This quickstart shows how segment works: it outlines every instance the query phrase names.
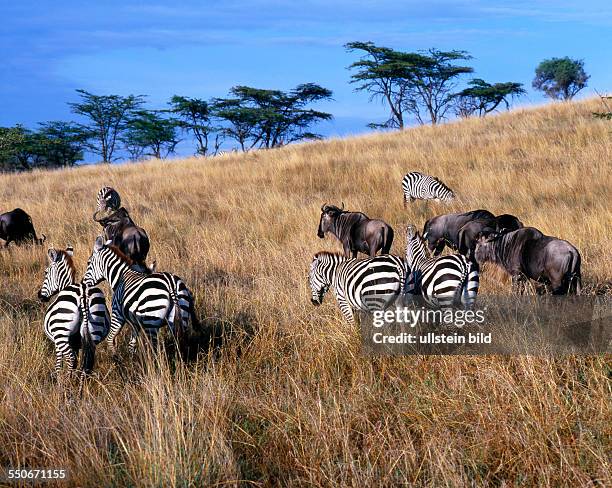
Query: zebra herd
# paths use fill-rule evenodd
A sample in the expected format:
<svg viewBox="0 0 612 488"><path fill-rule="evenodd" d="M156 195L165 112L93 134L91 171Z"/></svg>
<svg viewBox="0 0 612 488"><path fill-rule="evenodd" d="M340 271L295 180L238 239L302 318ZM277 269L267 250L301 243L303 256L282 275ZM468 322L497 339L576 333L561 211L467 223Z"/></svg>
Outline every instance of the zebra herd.
<svg viewBox="0 0 612 488"><path fill-rule="evenodd" d="M513 277L513 282L529 278L549 284L555 294L580 293L580 256L576 248L566 241L545 235L531 227L524 227L520 219L508 214L496 216L483 209L463 213L442 215L425 222L423 237L412 224L407 225L405 258L386 254L391 247L393 231L384 221L368 219L365 214L346 211L332 205L323 205L318 234L322 238L328 230L342 242L344 255L322 252L315 254L310 266L309 279L312 304L320 305L326 292L333 287L342 315L350 323L354 323L354 311L370 312L387 308L401 295L408 297L420 296L427 306L437 308L461 307L473 309L479 288L480 262L492 261L500 264ZM438 179L418 172L411 172L404 176L402 183L404 205L417 199L432 199L447 202L455 198L455 193ZM446 255L439 255L446 245L458 252ZM368 259L356 259L357 251L369 254ZM338 231L334 219L342 223L342 232ZM368 222L377 222L372 231L368 227ZM378 235L392 238L372 240ZM375 242L377 247L367 246L367 242ZM380 249L383 255L375 256Z"/></svg>
<svg viewBox="0 0 612 488"><path fill-rule="evenodd" d="M126 323L131 326L130 352L134 354L140 332L144 331L152 346L156 349L158 332L166 324L177 341L179 348L184 348L186 335L200 324L195 313L194 298L184 281L176 275L166 272L156 272L135 261L110 240L98 235L81 283L76 283L76 270L72 259L74 251L70 246L64 250L48 249L48 262L43 283L38 295L42 301L48 301L55 295L54 299L47 309L44 320L44 332L55 345L55 372L59 374L64 360L68 362L70 368L75 370L78 351L82 348L82 373L87 374L93 370L96 346L106 338L111 354L116 355L116 337ZM100 189L97 197L98 211L103 210L112 215L119 211L120 201L118 193L110 187ZM96 285L106 280L112 291L112 313L109 317L104 294ZM141 247L132 248L134 234L128 233L128 248L140 253ZM114 230L105 228L106 238Z"/></svg>
<svg viewBox="0 0 612 488"><path fill-rule="evenodd" d="M484 209L435 217L425 222L423 236L411 223L406 230L406 251L403 257L389 255L394 235L393 229L385 221L368 218L364 213L347 211L342 208L323 204L317 234L321 239L330 232L342 242L344 254L321 252L314 255L308 272L312 303L320 306L327 291L332 288L343 316L349 323L354 323L354 311L369 312L388 308L399 297L421 297L427 306L444 308L455 307L473 308L479 288L479 263L490 261L500 264L514 279L528 278L548 282L556 294L580 293L580 254L570 243L544 234L508 214L496 216ZM96 238L82 281L77 283L73 248L49 249L44 279L38 295L43 302L52 300L44 317L44 332L55 345L55 370L58 374L65 360L75 370L79 349L82 349L82 373L89 374L94 366L96 346L106 339L110 352L116 357L116 338L126 322L130 327L129 351L134 354L141 332L145 334L154 349L157 344L158 333L166 324L182 352L191 332L199 328L193 295L183 280L174 274L155 271L155 266L145 264L150 245L147 233L135 223L121 204L120 195L112 187L104 187L98 192L93 220L103 227L104 235ZM436 178L412 171L403 178L402 186L405 204L416 199L432 199L449 202L456 194ZM107 282L112 292L111 310L109 315L103 291L96 285ZM445 245L458 252L440 256ZM367 259L357 259L358 252L369 255Z"/></svg>

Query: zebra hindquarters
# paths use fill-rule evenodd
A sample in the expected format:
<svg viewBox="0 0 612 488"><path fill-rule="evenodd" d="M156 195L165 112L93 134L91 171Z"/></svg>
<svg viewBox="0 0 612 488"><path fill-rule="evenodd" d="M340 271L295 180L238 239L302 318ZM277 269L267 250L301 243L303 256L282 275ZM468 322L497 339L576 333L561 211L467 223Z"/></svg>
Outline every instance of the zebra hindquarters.
<svg viewBox="0 0 612 488"><path fill-rule="evenodd" d="M461 299L461 302L464 308L469 310L473 310L479 287L479 268L477 264L473 263L469 263L468 273L465 281L463 285L463 291Z"/></svg>

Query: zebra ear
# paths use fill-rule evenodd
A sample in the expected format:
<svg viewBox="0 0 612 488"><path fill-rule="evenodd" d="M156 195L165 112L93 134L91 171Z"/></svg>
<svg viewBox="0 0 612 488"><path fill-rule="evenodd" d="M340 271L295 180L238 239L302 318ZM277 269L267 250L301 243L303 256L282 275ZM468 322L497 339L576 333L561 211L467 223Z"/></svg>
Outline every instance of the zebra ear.
<svg viewBox="0 0 612 488"><path fill-rule="evenodd" d="M104 239L102 236L98 236L95 241L94 247L94 251L100 251L104 246Z"/></svg>
<svg viewBox="0 0 612 488"><path fill-rule="evenodd" d="M50 263L57 261L59 254L55 249L51 247L51 248L48 249L48 258Z"/></svg>
<svg viewBox="0 0 612 488"><path fill-rule="evenodd" d="M70 245L68 245L65 250L65 252L68 256L72 257L74 254L74 250L72 246Z"/></svg>

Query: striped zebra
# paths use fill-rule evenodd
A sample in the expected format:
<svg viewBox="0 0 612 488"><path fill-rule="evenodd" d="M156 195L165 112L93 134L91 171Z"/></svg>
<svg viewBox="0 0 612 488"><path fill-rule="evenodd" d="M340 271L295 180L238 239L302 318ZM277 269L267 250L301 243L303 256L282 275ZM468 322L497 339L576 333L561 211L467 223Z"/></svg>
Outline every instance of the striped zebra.
<svg viewBox="0 0 612 488"><path fill-rule="evenodd" d="M199 325L195 314L193 296L180 277L165 272L143 273L132 268L132 261L108 241L105 243L103 237L99 236L96 240L93 252L89 260L83 282L88 285L92 286L106 279L113 292L111 325L107 340L111 353L116 355L116 338L126 321L131 325L132 333L129 345L130 353L134 354L140 330L144 329L154 349L157 345L157 335L160 328L167 324L181 347L185 332Z"/></svg>
<svg viewBox="0 0 612 488"><path fill-rule="evenodd" d="M39 299L48 302L53 295L57 294L56 298L49 306L44 318L44 331L48 338L54 342L56 359L55 364L56 375L61 371L63 360L67 360L71 369L75 369L78 350L82 345L82 372L88 374L93 368L95 356L95 347L109 334L110 320L103 292L98 288L89 288L82 283L75 283L75 268L72 260L73 248L68 246L65 250L56 250L52 248L48 250L48 266L45 271L44 282L38 294Z"/></svg>
<svg viewBox="0 0 612 488"><path fill-rule="evenodd" d="M315 305L320 305L323 301L324 296L330 287L334 289L338 305L345 319L351 324L355 323L353 310L368 312L385 309L392 304L402 291L407 274L406 264L402 258L391 255L385 255L364 259L348 258L342 255L328 252L319 252L314 257L310 266L309 281L312 293L311 301Z"/></svg>
<svg viewBox="0 0 612 488"><path fill-rule="evenodd" d="M121 206L121 200L120 196L116 190L111 187L105 186L99 190L96 199L96 209L99 213L105 210L118 210Z"/></svg>
<svg viewBox="0 0 612 488"><path fill-rule="evenodd" d="M404 207L408 202L412 203L416 199L423 199L421 200L434 199L440 201L448 202L455 198L455 193L437 178L417 172L412 172L405 175L402 181L402 186L404 198Z"/></svg>
<svg viewBox="0 0 612 488"><path fill-rule="evenodd" d="M479 274L478 265L460 254L455 254L431 258L427 254L426 244L413 225L408 225L407 232L406 263L412 271L406 284L406 292L413 295L421 295L429 306L444 308L462 305L466 308L472 309L479 287Z"/></svg>

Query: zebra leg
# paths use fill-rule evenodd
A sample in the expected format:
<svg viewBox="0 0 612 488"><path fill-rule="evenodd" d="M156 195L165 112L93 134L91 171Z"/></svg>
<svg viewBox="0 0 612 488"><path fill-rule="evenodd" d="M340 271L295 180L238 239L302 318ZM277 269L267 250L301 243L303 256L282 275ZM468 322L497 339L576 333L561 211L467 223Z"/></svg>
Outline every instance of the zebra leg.
<svg viewBox="0 0 612 488"><path fill-rule="evenodd" d="M75 371L77 364L77 356L74 351L74 350L70 348L65 354L65 356L68 360L68 363L71 371Z"/></svg>
<svg viewBox="0 0 612 488"><path fill-rule="evenodd" d="M57 379L57 376L58 378L61 371L64 354L64 353L59 346L60 345L56 345L55 350L55 360L54 373Z"/></svg>
<svg viewBox="0 0 612 488"><path fill-rule="evenodd" d="M343 295L337 294L337 300L340 310L344 317L351 325L355 325L355 318L352 310L349 304L346 300Z"/></svg>
<svg viewBox="0 0 612 488"><path fill-rule="evenodd" d="M120 307L116 306L113 301L113 306L110 330L106 340L112 355L116 357L117 353L116 338L119 333L123 327L125 323L125 319L121 310Z"/></svg>
<svg viewBox="0 0 612 488"><path fill-rule="evenodd" d="M128 349L130 356L134 356L136 352L136 348L138 340L139 335L139 331L136 326L132 326L131 329L131 337L129 342Z"/></svg>

